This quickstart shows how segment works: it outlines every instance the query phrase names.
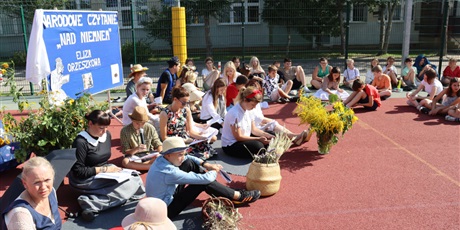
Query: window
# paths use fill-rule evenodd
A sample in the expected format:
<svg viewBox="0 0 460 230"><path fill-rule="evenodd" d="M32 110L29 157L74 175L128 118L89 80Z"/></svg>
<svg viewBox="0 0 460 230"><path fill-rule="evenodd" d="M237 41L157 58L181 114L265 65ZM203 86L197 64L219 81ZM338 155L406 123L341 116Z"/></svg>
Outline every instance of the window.
<svg viewBox="0 0 460 230"><path fill-rule="evenodd" d="M132 23L136 28L142 27L143 23L148 20L148 11L147 0L106 0L107 11L108 10L118 11L119 13L120 24L120 28L127 28L132 26ZM133 12L131 12L131 4L134 3L133 8ZM131 13L135 14L132 17ZM134 23L132 20L134 17Z"/></svg>
<svg viewBox="0 0 460 230"><path fill-rule="evenodd" d="M402 14L403 16L403 11L401 5L397 5L394 12L393 16L393 20L396 21L404 20L403 19Z"/></svg>
<svg viewBox="0 0 460 230"><path fill-rule="evenodd" d="M352 6L350 21L357 22L366 22L367 20L367 6L363 4L356 4Z"/></svg>
<svg viewBox="0 0 460 230"><path fill-rule="evenodd" d="M219 18L219 23L232 24L241 24L242 22L251 24L260 23L260 0L245 0L242 2L232 3L229 9L223 11Z"/></svg>

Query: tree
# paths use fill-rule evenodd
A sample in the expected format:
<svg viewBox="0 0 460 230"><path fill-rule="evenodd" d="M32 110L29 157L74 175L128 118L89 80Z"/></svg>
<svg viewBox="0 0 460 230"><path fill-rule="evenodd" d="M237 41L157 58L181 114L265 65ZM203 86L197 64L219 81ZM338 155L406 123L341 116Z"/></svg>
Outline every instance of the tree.
<svg viewBox="0 0 460 230"><path fill-rule="evenodd" d="M167 41L172 50L172 16L171 7L166 5L162 4L160 9L154 6L150 9L149 15L149 19L143 24L144 28L152 38Z"/></svg>
<svg viewBox="0 0 460 230"><path fill-rule="evenodd" d="M212 56L212 43L210 33L210 17L216 17L225 10L230 8L230 6L233 1L229 0L188 0L180 3L186 8L187 12L193 13L193 16L198 17L202 16L204 20L204 29L206 48L206 52L207 56Z"/></svg>
<svg viewBox="0 0 460 230"><path fill-rule="evenodd" d="M70 0L2 0L0 3L0 9L9 9L2 11L7 14L11 17L17 18L21 18L21 12L20 7L23 7L24 16L26 23L32 23L34 15L36 9L53 9L55 8L60 9L64 9L66 4Z"/></svg>
<svg viewBox="0 0 460 230"><path fill-rule="evenodd" d="M380 24L380 28L379 47L380 51L379 51L378 55L380 55L388 53L388 49L391 32L394 13L397 6L400 5L400 0L369 0L368 3L369 11L372 12L378 11L378 17Z"/></svg>
<svg viewBox="0 0 460 230"><path fill-rule="evenodd" d="M346 4L346 0L308 0L304 1L294 0L287 0L283 1L275 0L265 0L264 5L264 9L262 13L262 19L271 26L284 26L287 30L287 54L289 53L291 38L291 31L297 31L303 37L308 40L311 39L315 41L313 45L316 47L321 47L322 45L321 41L323 36L341 36L341 41L342 53L345 49L345 26L343 14ZM359 2L359 0L351 0L351 2Z"/></svg>

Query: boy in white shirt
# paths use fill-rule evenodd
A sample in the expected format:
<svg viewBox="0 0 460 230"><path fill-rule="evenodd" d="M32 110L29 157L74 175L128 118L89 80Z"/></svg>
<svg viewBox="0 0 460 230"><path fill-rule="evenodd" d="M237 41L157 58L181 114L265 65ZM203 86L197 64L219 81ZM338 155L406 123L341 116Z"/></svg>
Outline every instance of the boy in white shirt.
<svg viewBox="0 0 460 230"><path fill-rule="evenodd" d="M346 59L347 67L344 71L343 74L344 76L343 85L351 89L354 81L355 80L359 78L360 78L360 73L358 69L354 67L354 60L352 59Z"/></svg>
<svg viewBox="0 0 460 230"><path fill-rule="evenodd" d="M281 102L287 102L292 99L291 98L288 94L289 93L291 89L293 84L292 80L289 80L284 83L280 88L278 84L279 80L279 76L277 73L278 68L272 65L268 67L268 74L265 78L265 80L263 86L267 95L270 99L272 101L276 101L281 100Z"/></svg>

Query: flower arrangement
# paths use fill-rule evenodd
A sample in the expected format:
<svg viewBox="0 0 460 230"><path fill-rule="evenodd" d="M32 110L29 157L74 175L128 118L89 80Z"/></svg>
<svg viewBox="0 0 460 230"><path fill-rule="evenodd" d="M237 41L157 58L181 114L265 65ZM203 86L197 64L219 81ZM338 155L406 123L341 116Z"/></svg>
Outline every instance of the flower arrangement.
<svg viewBox="0 0 460 230"><path fill-rule="evenodd" d="M338 142L339 134L344 135L358 119L354 114L353 110L344 106L342 102L335 97L330 97L328 102L323 102L319 99L311 96L302 95L299 100L296 108L294 112L300 119L300 124L310 124L310 130L317 133L318 143L320 145L320 141L330 141L329 146L320 146L319 147L319 152L324 154L329 152L330 147ZM331 104L333 108L329 108ZM324 147L327 149L320 149Z"/></svg>
<svg viewBox="0 0 460 230"><path fill-rule="evenodd" d="M204 219L204 222L202 226L204 229L223 230L227 230L238 229L238 226L242 217L237 208L234 208L233 203L229 199L221 197L214 198L208 198L203 205L202 211Z"/></svg>
<svg viewBox="0 0 460 230"><path fill-rule="evenodd" d="M251 153L255 162L260 163L269 164L274 163L278 163L280 157L289 149L292 144L292 139L288 137L289 136L285 133L281 132L276 132L275 137L271 139L269 145L267 149L260 149L258 153L254 155L254 154Z"/></svg>
<svg viewBox="0 0 460 230"><path fill-rule="evenodd" d="M76 99L67 98L64 101L56 100L55 92L46 92L44 89L36 94L42 97L39 103L40 107L39 109L32 110L30 104L21 98L22 94L15 86L14 79L14 68L4 65L2 67L7 67L6 70L8 77L6 84L10 87L10 92L13 96L13 101L17 103L20 110L29 109L28 116L18 119L14 118L12 114L3 110L0 113L0 118L3 123L5 131L11 135L14 141L20 143L20 148L15 151L15 157L20 162L26 161L32 151L36 156L45 156L53 150L70 148L76 135L85 128L86 123L84 119L84 115L92 110L96 109L107 110L108 106L107 102L98 103L88 94L82 94Z"/></svg>

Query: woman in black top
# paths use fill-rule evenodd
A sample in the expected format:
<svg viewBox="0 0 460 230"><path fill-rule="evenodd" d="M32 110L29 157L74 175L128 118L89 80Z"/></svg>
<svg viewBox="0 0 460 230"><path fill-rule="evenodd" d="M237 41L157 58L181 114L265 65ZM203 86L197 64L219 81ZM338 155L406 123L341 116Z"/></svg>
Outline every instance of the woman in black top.
<svg viewBox="0 0 460 230"><path fill-rule="evenodd" d="M124 204L129 199L141 199L145 194L145 190L142 181L138 175L134 175L119 182L114 179L99 178L106 173L115 173L111 175L120 175L123 173L115 174L122 171L122 169L108 162L111 156L111 134L106 130L111 120L108 114L100 110L95 110L85 116L88 121L87 129L79 133L74 142L72 147L76 148L76 162L72 168L69 177L70 185L83 194L78 197L78 201L83 211L84 216L90 220L94 218L94 213Z"/></svg>

